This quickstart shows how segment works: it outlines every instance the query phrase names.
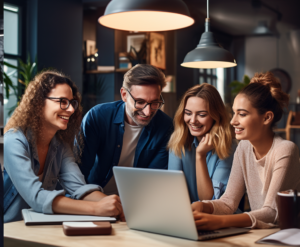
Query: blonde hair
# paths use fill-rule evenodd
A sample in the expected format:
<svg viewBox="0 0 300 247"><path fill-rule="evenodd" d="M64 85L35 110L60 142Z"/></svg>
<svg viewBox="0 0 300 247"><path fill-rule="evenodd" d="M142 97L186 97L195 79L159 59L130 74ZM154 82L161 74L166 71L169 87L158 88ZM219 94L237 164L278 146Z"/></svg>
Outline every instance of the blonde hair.
<svg viewBox="0 0 300 247"><path fill-rule="evenodd" d="M181 158L182 152L185 156L185 148L191 150L191 146L194 138L190 133L187 125L184 121L184 112L187 101L190 97L198 97L204 99L208 104L208 113L214 121L213 125L209 133L212 135L213 152L216 152L220 159L224 159L230 155L231 148L232 142L232 130L229 122L229 118L227 113L223 102L218 92L215 87L204 82L203 84L195 86L191 88L184 94L180 104L175 115L174 120L174 131L170 139L168 144L168 148L172 150L176 156Z"/></svg>
<svg viewBox="0 0 300 247"><path fill-rule="evenodd" d="M56 135L73 149L75 136L77 139L79 148L74 149L74 151L77 161L80 161L80 157L83 149L83 139L80 134L80 129L82 117L81 97L75 84L66 76L59 72L51 70L47 70L42 72L34 77L34 78L29 84L23 96L19 105L15 110L12 116L9 120L4 129L4 133L12 128L16 129L21 129L28 139L28 131L30 130L33 136L27 140L35 145L36 141L40 138L44 138L41 129L44 114L43 113L45 102L45 98L56 85L66 83L72 88L73 98L77 100L79 104L78 108L71 116L66 130L59 130Z"/></svg>

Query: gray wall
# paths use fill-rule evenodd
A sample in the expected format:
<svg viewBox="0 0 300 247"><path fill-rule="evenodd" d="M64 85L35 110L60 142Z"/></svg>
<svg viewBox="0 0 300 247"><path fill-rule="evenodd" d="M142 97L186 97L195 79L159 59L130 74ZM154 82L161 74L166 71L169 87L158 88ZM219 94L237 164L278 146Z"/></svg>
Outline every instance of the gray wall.
<svg viewBox="0 0 300 247"><path fill-rule="evenodd" d="M297 90L300 89L300 53L293 44L291 38L291 33L293 32L293 28L283 24L279 23L277 26L280 35L279 38L273 37L250 37L246 38L245 49L245 73L251 77L253 76L255 72L260 72L270 70L276 68L280 68L286 71L290 75L292 82L292 86L290 92L290 102L295 103L297 95ZM298 42L298 49L300 44ZM297 41L300 42L300 39Z"/></svg>

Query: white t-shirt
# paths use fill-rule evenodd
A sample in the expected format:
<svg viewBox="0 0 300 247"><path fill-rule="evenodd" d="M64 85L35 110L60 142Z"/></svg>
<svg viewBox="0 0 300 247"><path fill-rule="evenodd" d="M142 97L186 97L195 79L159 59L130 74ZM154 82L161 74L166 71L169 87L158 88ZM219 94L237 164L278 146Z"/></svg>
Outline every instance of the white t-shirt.
<svg viewBox="0 0 300 247"><path fill-rule="evenodd" d="M137 126L133 126L129 124L125 121L125 129L123 137L123 142L122 149L118 166L131 167L133 167L135 154L136 147L141 133L143 128L144 127ZM104 192L106 195L117 194L118 196L118 192L114 176L113 176L104 188Z"/></svg>

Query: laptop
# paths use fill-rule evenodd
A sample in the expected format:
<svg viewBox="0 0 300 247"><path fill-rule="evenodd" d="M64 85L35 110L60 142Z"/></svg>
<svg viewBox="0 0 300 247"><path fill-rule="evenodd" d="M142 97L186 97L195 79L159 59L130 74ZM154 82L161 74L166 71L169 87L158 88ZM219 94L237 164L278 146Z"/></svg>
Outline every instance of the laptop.
<svg viewBox="0 0 300 247"><path fill-rule="evenodd" d="M230 228L213 231L197 231L191 207L189 195L186 183L185 177L182 171L176 171L149 169L121 167L115 166L113 170L120 197L128 227L132 229L167 235L182 238L194 240L204 240L238 234L247 232L251 229L243 228Z"/></svg>

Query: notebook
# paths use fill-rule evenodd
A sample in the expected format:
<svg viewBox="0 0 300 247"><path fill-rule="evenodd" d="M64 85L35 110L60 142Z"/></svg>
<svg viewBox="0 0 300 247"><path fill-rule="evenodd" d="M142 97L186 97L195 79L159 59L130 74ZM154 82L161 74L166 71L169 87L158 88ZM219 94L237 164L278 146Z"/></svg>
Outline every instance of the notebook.
<svg viewBox="0 0 300 247"><path fill-rule="evenodd" d="M196 228L187 187L185 177L182 171L174 171L151 169L121 167L115 166L113 169L116 182L128 227L132 229L145 231L194 240L204 240L249 232L250 229L242 228L230 228L213 231L206 231L198 232Z"/></svg>
<svg viewBox="0 0 300 247"><path fill-rule="evenodd" d="M300 246L300 229L295 228L291 228L289 229L285 229L272 234L257 241L256 243L263 244L281 245Z"/></svg>
<svg viewBox="0 0 300 247"><path fill-rule="evenodd" d="M34 209L22 209L22 214L24 221L25 225L53 225L62 224L62 222L75 222L73 221L80 222L105 221L114 222L115 222L117 218L111 217L90 216L84 215L75 215L53 214L48 214L38 213L34 211L32 210Z"/></svg>

